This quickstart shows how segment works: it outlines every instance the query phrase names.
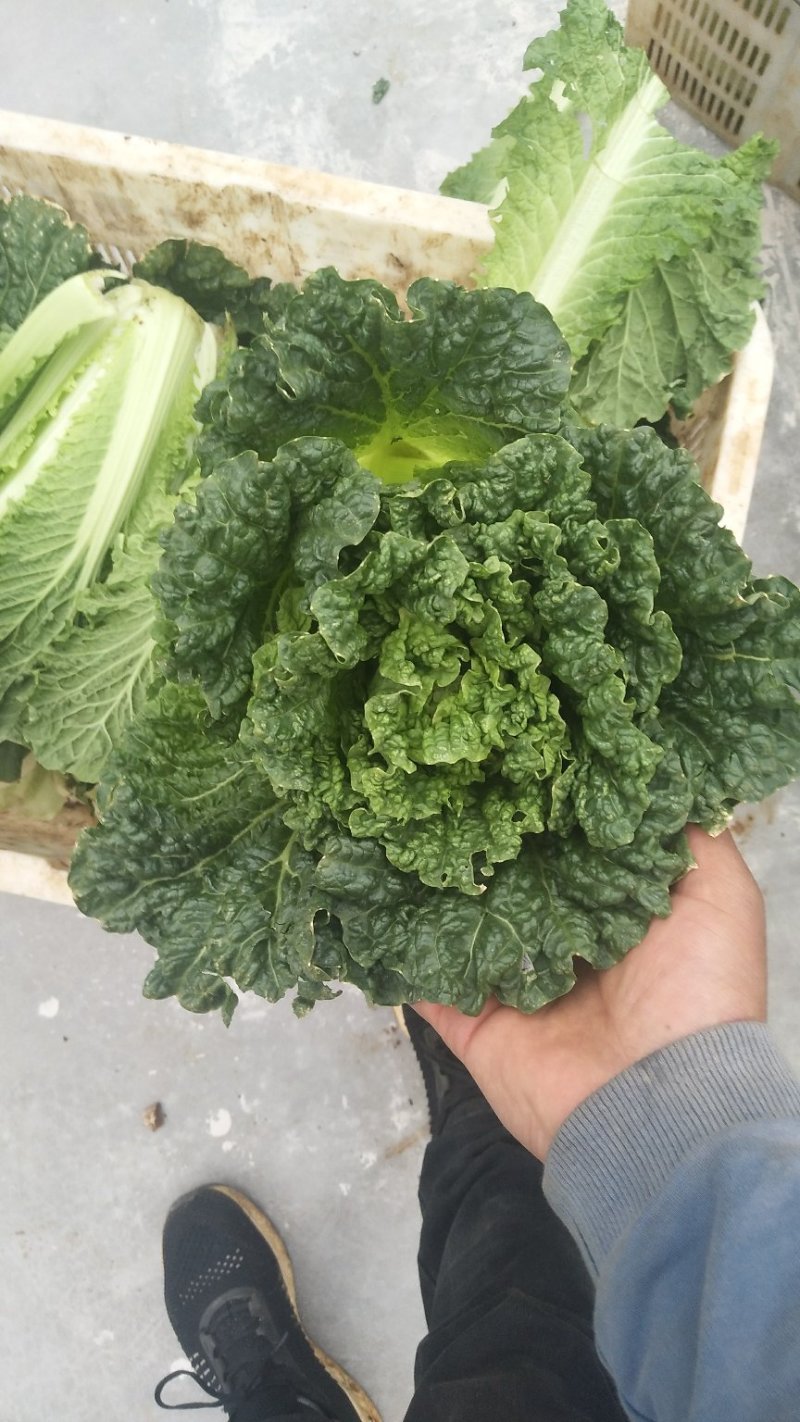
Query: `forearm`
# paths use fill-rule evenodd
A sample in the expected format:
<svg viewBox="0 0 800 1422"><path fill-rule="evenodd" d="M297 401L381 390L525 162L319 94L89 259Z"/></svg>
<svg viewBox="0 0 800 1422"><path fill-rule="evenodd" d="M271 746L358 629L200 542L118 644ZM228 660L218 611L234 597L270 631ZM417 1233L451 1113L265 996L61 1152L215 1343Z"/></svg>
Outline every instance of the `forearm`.
<svg viewBox="0 0 800 1422"><path fill-rule="evenodd" d="M546 1163L545 1188L551 1203L575 1236L597 1281L596 1327L598 1346L631 1416L661 1422L704 1422L725 1416L727 1422L788 1422L796 1416L800 1382L800 1252L795 1242L800 1221L800 1088L759 1023L741 1023L697 1034L651 1056L615 1078L572 1113L557 1136Z"/></svg>

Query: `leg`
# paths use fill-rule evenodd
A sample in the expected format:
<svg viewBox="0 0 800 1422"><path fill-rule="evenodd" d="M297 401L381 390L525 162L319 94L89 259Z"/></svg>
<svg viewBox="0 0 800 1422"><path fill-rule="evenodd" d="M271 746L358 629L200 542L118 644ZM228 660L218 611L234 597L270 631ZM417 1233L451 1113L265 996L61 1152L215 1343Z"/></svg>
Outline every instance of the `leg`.
<svg viewBox="0 0 800 1422"><path fill-rule="evenodd" d="M542 1166L507 1133L458 1063L435 1038L435 1044L410 1021L415 1049L428 1055L426 1076L434 1130L423 1164L419 1195L423 1217L419 1261L421 1287L429 1333L419 1347L415 1368L416 1391L405 1422L585 1422L624 1422L625 1415L595 1349L592 1325L593 1288L576 1246L541 1192ZM430 1050L438 1056L438 1077L431 1077Z"/></svg>

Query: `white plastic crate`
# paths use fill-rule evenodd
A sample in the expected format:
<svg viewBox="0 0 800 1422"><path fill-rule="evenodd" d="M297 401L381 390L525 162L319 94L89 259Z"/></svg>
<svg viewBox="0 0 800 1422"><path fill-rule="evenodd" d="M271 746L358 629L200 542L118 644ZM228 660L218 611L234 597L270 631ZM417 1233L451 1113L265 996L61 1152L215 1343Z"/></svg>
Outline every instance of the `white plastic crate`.
<svg viewBox="0 0 800 1422"><path fill-rule="evenodd" d="M796 0L630 0L626 24L628 42L645 50L651 65L675 99L720 135L736 143L759 131L782 145L771 178L800 201L800 3Z"/></svg>
<svg viewBox="0 0 800 1422"><path fill-rule="evenodd" d="M0 192L25 192L56 201L86 227L107 258L129 267L134 258L167 236L191 238L218 245L253 274L297 282L322 265L334 264L345 277L375 276L402 296L412 281L423 274L468 282L493 237L487 211L478 205L215 153L0 111ZM773 348L765 318L759 308L749 344L735 358L732 373L703 396L691 420L675 425L676 435L697 459L704 485L723 507L725 522L741 540L750 502L773 373ZM50 864L67 861L81 821L74 811L45 824L22 823L11 814L0 815L0 889L62 901L68 897L63 871L53 873Z"/></svg>

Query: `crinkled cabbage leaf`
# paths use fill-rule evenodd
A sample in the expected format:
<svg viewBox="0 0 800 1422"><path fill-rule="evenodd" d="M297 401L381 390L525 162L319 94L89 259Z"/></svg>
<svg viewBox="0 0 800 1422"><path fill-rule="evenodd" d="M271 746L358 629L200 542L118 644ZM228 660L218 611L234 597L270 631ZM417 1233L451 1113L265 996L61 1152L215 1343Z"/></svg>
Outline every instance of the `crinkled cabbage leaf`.
<svg viewBox="0 0 800 1422"><path fill-rule="evenodd" d="M157 581L171 651L170 678L139 714L115 756L99 798L101 823L80 842L70 879L81 907L115 930L141 932L160 952L145 989L153 997L174 994L191 1009L233 1011L236 985L274 1000L293 988L299 1012L349 980L379 1004L430 998L476 1013L490 995L530 1011L571 988L575 958L608 967L641 939L652 916L669 913L669 888L691 863L683 830L690 820L718 831L739 798L759 799L800 772L800 592L783 578L757 579L683 453L666 448L652 431L563 429L524 436L471 461L455 460L421 481L386 483L340 440L317 436L288 442L268 461L247 450L220 462L177 513Z"/></svg>

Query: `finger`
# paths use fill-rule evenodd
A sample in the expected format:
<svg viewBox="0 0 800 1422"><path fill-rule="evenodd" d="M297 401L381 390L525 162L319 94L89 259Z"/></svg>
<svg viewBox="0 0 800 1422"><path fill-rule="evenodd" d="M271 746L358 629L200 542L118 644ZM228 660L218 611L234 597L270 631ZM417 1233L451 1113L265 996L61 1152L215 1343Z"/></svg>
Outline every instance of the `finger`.
<svg viewBox="0 0 800 1422"><path fill-rule="evenodd" d="M698 867L744 862L729 828L714 836L695 824L688 824L686 830L688 842Z"/></svg>
<svg viewBox="0 0 800 1422"><path fill-rule="evenodd" d="M687 839L696 863L696 869L688 873L676 887L675 894L687 894L697 898L710 899L735 912L740 907L755 906L760 899L760 891L729 829L713 837L695 824L687 827Z"/></svg>

